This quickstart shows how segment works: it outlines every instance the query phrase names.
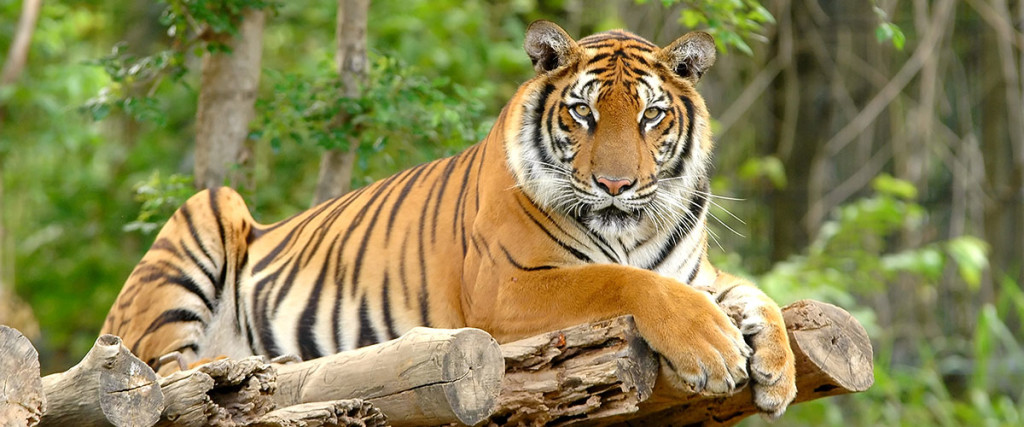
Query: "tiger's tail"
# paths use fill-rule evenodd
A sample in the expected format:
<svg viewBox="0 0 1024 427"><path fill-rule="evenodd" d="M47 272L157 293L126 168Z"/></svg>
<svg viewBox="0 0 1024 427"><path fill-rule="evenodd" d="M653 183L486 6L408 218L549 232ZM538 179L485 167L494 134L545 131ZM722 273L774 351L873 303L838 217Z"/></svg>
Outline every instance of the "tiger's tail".
<svg viewBox="0 0 1024 427"><path fill-rule="evenodd" d="M161 356L176 351L180 352L186 364L203 357L210 357L225 349L233 349L232 357L251 354L250 346L245 341L238 298L237 277L247 259L247 247L255 223L240 195L230 188L218 188L203 191L193 196L173 214L127 280L105 321L102 332L118 335L132 352L151 366L155 366Z"/></svg>

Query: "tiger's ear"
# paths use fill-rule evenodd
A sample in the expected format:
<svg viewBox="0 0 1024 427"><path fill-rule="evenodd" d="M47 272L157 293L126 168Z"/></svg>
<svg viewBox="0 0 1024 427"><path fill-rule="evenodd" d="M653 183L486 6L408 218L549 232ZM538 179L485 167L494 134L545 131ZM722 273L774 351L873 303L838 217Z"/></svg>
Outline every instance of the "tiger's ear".
<svg viewBox="0 0 1024 427"><path fill-rule="evenodd" d="M553 22L543 20L539 20L530 24L526 32L524 47L535 69L538 74L549 72L569 63L578 57L579 53L578 45L563 29Z"/></svg>
<svg viewBox="0 0 1024 427"><path fill-rule="evenodd" d="M684 35L660 51L658 55L659 60L680 76L695 85L701 77L714 63L716 59L716 50L713 37L708 32L694 31Z"/></svg>

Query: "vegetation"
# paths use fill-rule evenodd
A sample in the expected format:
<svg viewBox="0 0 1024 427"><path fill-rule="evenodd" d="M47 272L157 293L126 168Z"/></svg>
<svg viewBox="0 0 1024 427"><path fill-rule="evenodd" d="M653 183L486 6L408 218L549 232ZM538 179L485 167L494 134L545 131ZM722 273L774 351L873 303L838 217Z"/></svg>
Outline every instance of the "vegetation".
<svg viewBox="0 0 1024 427"><path fill-rule="evenodd" d="M713 31L719 43L720 61L700 83L716 121L717 158L714 257L722 268L748 275L783 304L805 297L833 302L851 311L866 325L875 345L876 385L866 393L797 405L785 418L786 425L1021 425L1024 421L1022 328L1024 293L1024 99L1021 38L1024 3L990 0L915 2L887 0L784 2L513 0L496 1L384 0L371 3L369 23L370 77L358 98L340 98L334 61L335 2L206 1L42 3L23 71L14 81L0 81L0 299L11 290L31 305L43 335L34 339L48 371L65 369L91 345L116 292L165 219L193 190L191 178L200 55L225 48L200 36L205 25L231 35L236 21L224 18L248 6L267 10L260 91L237 183L259 221L274 222L309 206L322 150L346 147L358 122L356 187L422 161L450 154L479 139L514 89L533 72L521 47L526 24L541 17L559 22L574 36L622 26L664 45L694 25ZM0 0L1 22L18 23L24 1ZM5 53L16 39L16 25L1 25L0 47ZM355 119L340 126L332 121L340 111Z"/></svg>

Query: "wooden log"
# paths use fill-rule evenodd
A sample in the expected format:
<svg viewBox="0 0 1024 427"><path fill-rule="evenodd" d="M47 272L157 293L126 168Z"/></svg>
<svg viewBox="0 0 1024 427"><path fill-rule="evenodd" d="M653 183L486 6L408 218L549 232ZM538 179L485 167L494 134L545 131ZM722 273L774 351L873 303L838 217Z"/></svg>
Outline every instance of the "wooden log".
<svg viewBox="0 0 1024 427"><path fill-rule="evenodd" d="M17 330L0 324L0 426L32 426L38 424L47 405L40 376L40 367L38 353L29 340Z"/></svg>
<svg viewBox="0 0 1024 427"><path fill-rule="evenodd" d="M303 403L359 398L371 403L382 411L391 425L432 425L458 423L473 425L487 418L495 407L504 370L500 348L490 335L478 329L467 328L452 330L414 328L398 339L359 349L313 360L278 367L278 390L274 398L280 408Z"/></svg>
<svg viewBox="0 0 1024 427"><path fill-rule="evenodd" d="M491 424L513 425L560 424L570 421L580 422L636 412L640 402L650 397L658 371L658 363L650 349L639 335L630 315L586 325L549 333L502 345L501 350L505 359L506 371L497 410L491 418Z"/></svg>
<svg viewBox="0 0 1024 427"><path fill-rule="evenodd" d="M216 360L187 371L180 371L160 379L159 383L165 395L167 403L158 425L191 426L223 426L246 425L256 421L274 409L275 405L271 397L276 388L276 374L273 367L261 357L255 356L236 360L224 359Z"/></svg>
<svg viewBox="0 0 1024 427"><path fill-rule="evenodd" d="M387 425L386 417L381 411L368 402L358 399L310 403L291 406L273 411L263 416L253 427L331 427L336 426L369 427L383 426Z"/></svg>
<svg viewBox="0 0 1024 427"><path fill-rule="evenodd" d="M42 382L48 406L40 421L41 426L62 426L66 425L87 426L113 424L117 426L150 426L156 423L163 408L163 396L152 369L136 357L122 345L120 338L112 335L103 335L98 338L94 345L81 362L67 371L42 377Z"/></svg>
<svg viewBox="0 0 1024 427"><path fill-rule="evenodd" d="M809 300L801 300L782 308L795 358L798 393L793 404L830 396L864 391L873 384L873 350L865 330L847 311L830 304ZM748 387L726 397L687 393L663 387L656 387L652 398L642 404L639 412L629 417L629 425L734 425L744 418L757 413ZM621 423L625 418L602 420L602 424Z"/></svg>

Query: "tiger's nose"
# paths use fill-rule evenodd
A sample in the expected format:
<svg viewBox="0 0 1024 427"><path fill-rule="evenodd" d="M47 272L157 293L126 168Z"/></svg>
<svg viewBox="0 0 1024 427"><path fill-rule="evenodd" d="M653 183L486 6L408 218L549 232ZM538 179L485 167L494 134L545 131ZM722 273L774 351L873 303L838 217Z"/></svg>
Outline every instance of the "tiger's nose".
<svg viewBox="0 0 1024 427"><path fill-rule="evenodd" d="M602 177L596 177L595 180L600 188L611 196L616 196L627 190L633 185L633 181L628 179L617 179Z"/></svg>

